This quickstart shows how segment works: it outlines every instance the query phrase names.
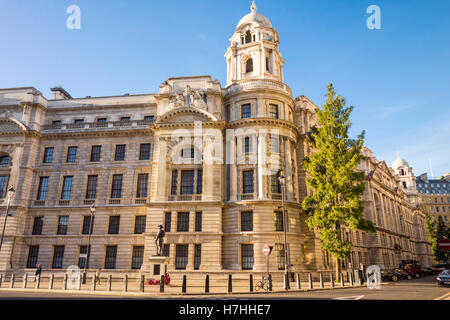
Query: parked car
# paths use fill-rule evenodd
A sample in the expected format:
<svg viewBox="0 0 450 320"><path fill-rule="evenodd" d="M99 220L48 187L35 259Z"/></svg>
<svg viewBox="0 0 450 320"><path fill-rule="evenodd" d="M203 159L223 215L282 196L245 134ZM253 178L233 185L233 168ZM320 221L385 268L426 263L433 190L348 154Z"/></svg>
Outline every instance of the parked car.
<svg viewBox="0 0 450 320"><path fill-rule="evenodd" d="M409 270L401 268L397 268L393 270L399 274L399 278L404 279L406 279L411 280L413 277L412 273Z"/></svg>
<svg viewBox="0 0 450 320"><path fill-rule="evenodd" d="M420 263L417 263L419 262L412 260L408 260L410 261L403 261L403 262L400 266L400 268L408 270L413 276L413 277L418 278L425 275L421 267Z"/></svg>
<svg viewBox="0 0 450 320"><path fill-rule="evenodd" d="M443 270L448 269L449 269L449 265L445 263L439 263L441 264L436 264L431 267L436 273L442 272Z"/></svg>
<svg viewBox="0 0 450 320"><path fill-rule="evenodd" d="M393 269L383 269L385 270L381 270L381 276L382 280L397 282L400 278L400 274L396 271Z"/></svg>
<svg viewBox="0 0 450 320"><path fill-rule="evenodd" d="M436 279L437 285L441 286L446 285L450 285L450 270L446 269L445 269L438 275Z"/></svg>
<svg viewBox="0 0 450 320"><path fill-rule="evenodd" d="M430 267L426 267L428 268L423 268L423 273L424 271L425 275L433 275L439 273L432 268Z"/></svg>

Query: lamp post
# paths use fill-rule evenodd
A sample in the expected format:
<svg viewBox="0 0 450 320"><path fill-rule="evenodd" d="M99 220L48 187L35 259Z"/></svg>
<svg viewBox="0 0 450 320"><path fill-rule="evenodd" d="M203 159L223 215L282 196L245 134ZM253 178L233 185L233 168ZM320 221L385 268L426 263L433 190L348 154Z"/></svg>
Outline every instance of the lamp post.
<svg viewBox="0 0 450 320"><path fill-rule="evenodd" d="M281 187L282 201L282 214L283 220L284 242L284 254L285 274L284 289L287 290L290 288L289 283L288 265L287 246L287 223L285 213L285 203L284 205L285 192L284 187L285 189L285 178L282 170L278 170L278 179L280 183Z"/></svg>
<svg viewBox="0 0 450 320"><path fill-rule="evenodd" d="M86 284L87 267L88 267L90 255L90 241L92 230L91 225L92 227L93 220L95 213L96 210L95 209L94 203L93 203L90 208L90 213L91 213L89 222L88 235L88 242L86 250L86 261L84 266L83 279L83 284Z"/></svg>
<svg viewBox="0 0 450 320"><path fill-rule="evenodd" d="M15 190L12 185L10 187L7 192L7 196L8 200L7 199L7 204L4 221L2 233L0 243L0 252L1 250L5 232L7 220L10 203L11 198L15 192Z"/></svg>

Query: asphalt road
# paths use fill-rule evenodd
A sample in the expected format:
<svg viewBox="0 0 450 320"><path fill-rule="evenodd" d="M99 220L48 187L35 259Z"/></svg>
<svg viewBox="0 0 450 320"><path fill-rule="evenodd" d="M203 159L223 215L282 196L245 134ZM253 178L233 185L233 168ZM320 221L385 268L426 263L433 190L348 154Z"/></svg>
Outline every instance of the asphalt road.
<svg viewBox="0 0 450 320"><path fill-rule="evenodd" d="M379 289L369 289L365 287L305 292L296 292L257 294L209 295L159 296L144 297L136 296L91 295L87 294L53 293L10 291L0 291L0 300L11 299L97 299L133 300L140 299L197 299L216 300L241 299L250 300L255 299L306 300L327 300L331 299L346 300L434 300L438 299L443 300L450 300L450 287L438 287L435 283L435 276L429 276L424 278L409 280L402 280L388 285L384 285Z"/></svg>

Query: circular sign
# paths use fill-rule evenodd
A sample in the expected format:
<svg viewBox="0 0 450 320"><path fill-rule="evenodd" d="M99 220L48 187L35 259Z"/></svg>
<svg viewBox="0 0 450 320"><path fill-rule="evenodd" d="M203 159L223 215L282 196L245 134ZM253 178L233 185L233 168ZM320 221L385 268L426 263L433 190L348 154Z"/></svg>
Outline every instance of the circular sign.
<svg viewBox="0 0 450 320"><path fill-rule="evenodd" d="M448 239L441 239L438 243L439 248L442 250L450 250L450 240Z"/></svg>
<svg viewBox="0 0 450 320"><path fill-rule="evenodd" d="M270 254L270 250L271 251L269 246L268 245L264 245L263 250L263 254L267 256L268 255Z"/></svg>

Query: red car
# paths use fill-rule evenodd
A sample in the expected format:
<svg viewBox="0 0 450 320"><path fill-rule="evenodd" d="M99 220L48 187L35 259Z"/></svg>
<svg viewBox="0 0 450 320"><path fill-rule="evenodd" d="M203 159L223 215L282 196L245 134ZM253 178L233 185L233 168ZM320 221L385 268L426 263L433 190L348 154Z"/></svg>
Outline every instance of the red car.
<svg viewBox="0 0 450 320"><path fill-rule="evenodd" d="M407 270L416 278L418 278L425 275L424 271L422 269L420 264L416 261L415 261L409 260L411 261L403 261L400 267Z"/></svg>

